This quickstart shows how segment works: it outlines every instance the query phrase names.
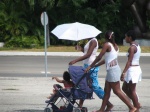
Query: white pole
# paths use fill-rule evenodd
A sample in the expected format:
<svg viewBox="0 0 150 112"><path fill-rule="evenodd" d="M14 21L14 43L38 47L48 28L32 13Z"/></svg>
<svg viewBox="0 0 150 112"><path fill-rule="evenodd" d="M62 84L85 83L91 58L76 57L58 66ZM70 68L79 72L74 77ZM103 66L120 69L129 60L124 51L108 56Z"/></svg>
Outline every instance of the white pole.
<svg viewBox="0 0 150 112"><path fill-rule="evenodd" d="M45 21L46 16L46 12L44 12L44 31L45 43L45 74L47 78L47 40L46 36L47 32L46 27L46 19Z"/></svg>

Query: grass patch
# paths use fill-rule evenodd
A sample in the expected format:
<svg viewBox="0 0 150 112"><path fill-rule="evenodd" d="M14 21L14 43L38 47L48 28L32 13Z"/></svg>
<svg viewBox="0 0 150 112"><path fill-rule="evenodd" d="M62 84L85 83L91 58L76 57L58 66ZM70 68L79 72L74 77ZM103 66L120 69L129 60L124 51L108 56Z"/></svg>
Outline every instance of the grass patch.
<svg viewBox="0 0 150 112"><path fill-rule="evenodd" d="M74 46L50 46L47 48L47 52L77 52L77 50L75 50ZM33 48L29 49L17 48L0 48L0 51L14 51L29 52L44 52L45 51L44 47L42 48L43 47L39 48ZM150 46L141 46L142 52L143 53L150 53ZM119 45L119 51L122 52L127 52L127 51L129 47L130 46L125 46ZM97 51L99 52L102 50L100 49Z"/></svg>

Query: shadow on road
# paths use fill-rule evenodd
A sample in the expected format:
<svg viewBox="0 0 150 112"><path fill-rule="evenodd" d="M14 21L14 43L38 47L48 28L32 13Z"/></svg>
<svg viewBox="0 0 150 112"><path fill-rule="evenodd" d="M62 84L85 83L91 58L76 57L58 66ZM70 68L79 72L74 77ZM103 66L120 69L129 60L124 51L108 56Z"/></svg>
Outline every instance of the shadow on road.
<svg viewBox="0 0 150 112"><path fill-rule="evenodd" d="M128 108L123 106L124 107L119 106L115 106L112 111L113 112L127 112L128 110ZM44 112L44 110L30 109L26 109L28 110L17 110L14 112ZM144 106L140 109L140 112L150 112L150 107ZM94 110L96 109L94 108L90 108ZM89 110L89 112L93 111L91 110Z"/></svg>

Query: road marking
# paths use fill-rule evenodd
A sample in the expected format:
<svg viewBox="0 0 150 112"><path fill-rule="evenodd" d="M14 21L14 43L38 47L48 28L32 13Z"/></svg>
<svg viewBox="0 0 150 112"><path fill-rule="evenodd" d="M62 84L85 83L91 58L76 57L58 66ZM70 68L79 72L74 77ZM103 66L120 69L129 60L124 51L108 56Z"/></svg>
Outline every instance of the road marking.
<svg viewBox="0 0 150 112"><path fill-rule="evenodd" d="M45 71L41 71L42 74L45 74ZM48 71L47 71L48 74L52 73Z"/></svg>

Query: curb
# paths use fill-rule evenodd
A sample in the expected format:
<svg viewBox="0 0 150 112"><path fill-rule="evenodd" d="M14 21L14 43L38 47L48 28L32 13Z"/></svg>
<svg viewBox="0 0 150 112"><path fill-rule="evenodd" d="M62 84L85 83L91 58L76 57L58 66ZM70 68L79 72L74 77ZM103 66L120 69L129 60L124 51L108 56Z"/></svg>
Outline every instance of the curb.
<svg viewBox="0 0 150 112"><path fill-rule="evenodd" d="M49 56L81 56L84 54L81 52L46 52L48 53L42 52L15 52L9 51L11 52L5 51L1 51L0 54L0 56L45 56L46 53L48 57ZM141 53L141 56L150 56L150 53ZM126 53L125 52L121 52L120 54L119 52L119 56L126 56ZM99 53L98 51L97 56Z"/></svg>

